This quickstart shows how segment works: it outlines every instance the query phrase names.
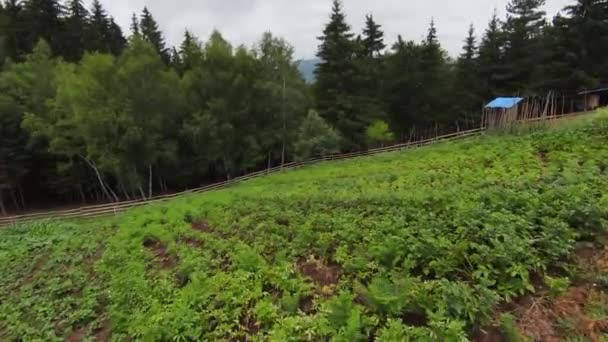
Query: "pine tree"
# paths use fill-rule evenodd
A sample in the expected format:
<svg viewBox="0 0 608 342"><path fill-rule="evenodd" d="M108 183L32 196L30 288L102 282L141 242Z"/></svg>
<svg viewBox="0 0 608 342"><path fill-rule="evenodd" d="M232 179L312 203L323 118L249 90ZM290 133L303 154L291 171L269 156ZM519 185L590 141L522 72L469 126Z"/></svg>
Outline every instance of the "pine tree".
<svg viewBox="0 0 608 342"><path fill-rule="evenodd" d="M62 56L65 50L64 43L64 30L63 23L60 18L63 16L63 10L57 0L28 0L23 2L23 12L22 16L24 27L27 27L27 34L18 38L24 40L28 51L31 51L39 39L43 39L49 43L54 54Z"/></svg>
<svg viewBox="0 0 608 342"><path fill-rule="evenodd" d="M579 0L574 4L563 9L569 16L562 21L561 25L568 30L568 35L570 39L570 43L577 53L580 65L587 75L593 77L599 82L608 82L608 60L605 55L608 50L608 3L604 0Z"/></svg>
<svg viewBox="0 0 608 342"><path fill-rule="evenodd" d="M389 120L391 129L396 133L401 140L407 140L412 128L421 128L421 121L418 115L423 105L423 99L419 97L420 91L420 85L423 81L424 73L422 69L423 53L423 46L412 41L404 41L400 35L397 41L392 47L392 51L386 55L386 69L383 76L386 83L384 94L384 101L387 106Z"/></svg>
<svg viewBox="0 0 608 342"><path fill-rule="evenodd" d="M363 31L363 36L358 36L355 42L357 50L357 74L355 78L357 93L357 99L358 105L368 121L386 120L385 109L382 100L383 87L384 83L381 78L383 63L382 54L386 46L384 43L384 34L380 25L376 23L371 15L366 15L366 22Z"/></svg>
<svg viewBox="0 0 608 342"><path fill-rule="evenodd" d="M92 5L90 23L87 36L86 49L88 51L106 53L110 52L110 47L108 41L109 34L110 21L99 0L94 0Z"/></svg>
<svg viewBox="0 0 608 342"><path fill-rule="evenodd" d="M80 60L85 50L85 33L87 29L89 13L84 6L82 0L70 0L67 10L67 18L65 19L66 31L66 49L64 57L67 61L76 62Z"/></svg>
<svg viewBox="0 0 608 342"><path fill-rule="evenodd" d="M6 58L10 56L9 54L7 42L8 42L8 34L10 22L8 17L5 13L4 6L0 1L0 68L1 68Z"/></svg>
<svg viewBox="0 0 608 342"><path fill-rule="evenodd" d="M479 105L481 104L480 85L478 71L477 47L474 27L472 23L469 28L468 33L463 50L457 61L456 68L457 73L454 94L457 94L457 98L453 101L456 103L456 109L459 114L468 114L474 112L478 112Z"/></svg>
<svg viewBox="0 0 608 342"><path fill-rule="evenodd" d="M423 74L422 83L420 84L419 97L424 104L418 112L419 122L423 125L429 126L434 126L451 119L445 118L450 113L446 113L445 109L447 105L445 95L448 91L448 86L450 81L445 51L442 49L437 36L437 30L434 20L431 21L426 38L422 45L422 61L421 70Z"/></svg>
<svg viewBox="0 0 608 342"><path fill-rule="evenodd" d="M357 70L354 58L357 49L353 41L353 35L347 22L343 11L342 4L339 0L334 0L330 20L319 39L321 42L317 55L321 61L315 70L316 82L314 88L316 99L316 105L320 115L332 125L336 127L345 139L345 149L354 149L359 148L364 144L365 132L368 122L359 111L354 94L357 90L354 80Z"/></svg>
<svg viewBox="0 0 608 342"><path fill-rule="evenodd" d="M25 54L31 51L31 45L23 38L27 36L29 28L25 24L23 18L24 13L22 3L18 0L7 0L4 4L4 28L2 29L3 35L4 57L8 57L14 61L20 61Z"/></svg>
<svg viewBox="0 0 608 342"><path fill-rule="evenodd" d="M378 57L382 52L386 46L384 43L384 33L381 29L381 25L378 25L374 20L372 15L366 15L366 22L365 27L363 31L363 43L365 50L366 56L371 57Z"/></svg>
<svg viewBox="0 0 608 342"><path fill-rule="evenodd" d="M201 45L196 37L191 34L187 29L184 34L184 39L180 45L179 54L183 73L194 68L194 66L200 64L202 61L203 57Z"/></svg>
<svg viewBox="0 0 608 342"><path fill-rule="evenodd" d="M126 46L127 41L122 32L122 30L118 24L114 20L111 16L110 18L107 39L110 52L111 53L116 56L120 55Z"/></svg>
<svg viewBox="0 0 608 342"><path fill-rule="evenodd" d="M139 36L140 34L139 24L139 20L136 15L134 12L131 19L130 29L132 36Z"/></svg>
<svg viewBox="0 0 608 342"><path fill-rule="evenodd" d="M503 42L502 33L500 29L500 21L495 10L493 17L490 21L481 41L479 48L478 71L482 91L481 95L483 100L490 100L498 96L503 94L502 78L501 77L504 72L502 64L502 54Z"/></svg>
<svg viewBox="0 0 608 342"><path fill-rule="evenodd" d="M170 51L170 67L174 70L180 75L184 74L183 73L183 65L180 54L179 54L178 50L174 47L172 47Z"/></svg>
<svg viewBox="0 0 608 342"><path fill-rule="evenodd" d="M512 94L527 95L531 95L534 91L532 84L539 73L540 57L543 53L540 43L540 38L542 30L545 25L545 12L541 10L546 0L512 0L507 6L507 18L504 29L505 38L504 57L505 71L503 78L506 87Z"/></svg>
<svg viewBox="0 0 608 342"><path fill-rule="evenodd" d="M150 42L155 48L165 63L165 64L169 64L170 57L167 48L165 47L165 43L163 35L159 28L157 23L147 8L148 7L144 7L141 17L140 24L140 29L143 40Z"/></svg>

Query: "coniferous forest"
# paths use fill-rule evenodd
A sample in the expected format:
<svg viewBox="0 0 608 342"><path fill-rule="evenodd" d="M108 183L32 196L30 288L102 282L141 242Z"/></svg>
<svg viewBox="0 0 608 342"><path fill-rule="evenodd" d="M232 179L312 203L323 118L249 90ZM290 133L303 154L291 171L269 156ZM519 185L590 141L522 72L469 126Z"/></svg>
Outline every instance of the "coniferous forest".
<svg viewBox="0 0 608 342"><path fill-rule="evenodd" d="M415 136L478 126L483 102L497 96L543 96L549 92L572 98L580 89L597 86L608 80L608 3L604 0L577 0L553 17L542 11L545 0L510 0L506 17L492 16L486 28L463 27L463 50L456 58L449 57L437 38L441 23L429 21L428 33L424 41L385 41L381 24L370 15L363 18L346 18L342 2L335 0L323 32L309 32L312 37L320 36L315 83L307 84L298 70L292 45L268 31L253 47L235 46L216 31L209 37L199 37L186 30L181 45L169 47L152 13L146 8L133 16L130 28L121 28L97 0L88 9L81 0L4 0L0 7L0 214L46 207L150 197L155 194L187 189L300 159L343 151L356 151L409 139ZM363 32L354 32L349 23L360 19L365 23Z"/></svg>

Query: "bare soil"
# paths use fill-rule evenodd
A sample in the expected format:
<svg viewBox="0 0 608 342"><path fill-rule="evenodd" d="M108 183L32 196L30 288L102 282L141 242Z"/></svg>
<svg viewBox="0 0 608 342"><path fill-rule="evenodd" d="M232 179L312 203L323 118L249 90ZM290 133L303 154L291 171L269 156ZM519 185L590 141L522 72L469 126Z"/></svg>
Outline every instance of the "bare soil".
<svg viewBox="0 0 608 342"><path fill-rule="evenodd" d="M107 319L102 322L100 326L95 332L94 341L99 342L105 342L109 341L111 334L111 328L109 320L108 321Z"/></svg>
<svg viewBox="0 0 608 342"><path fill-rule="evenodd" d="M320 260L312 259L305 261L298 263L298 268L301 273L305 276L311 279L314 284L321 287L325 286L329 286L337 284L341 275L341 269L338 265L334 265L328 264Z"/></svg>
<svg viewBox="0 0 608 342"><path fill-rule="evenodd" d="M554 342L567 340L568 334L573 333L587 341L599 342L602 335L608 333L608 319L595 319L588 316L586 308L599 299L604 302L608 303L608 295L592 281L594 276L608 273L608 245L600 246L590 242L583 242L578 245L575 255L576 265L582 275L583 280L569 288L565 293L553 299L547 293L547 286L536 277L532 280L537 290L536 294L524 296L510 303L504 304L498 311L496 317L502 312L509 312L517 318L517 327L520 333L531 341L539 341ZM473 340L479 342L494 342L507 341L499 326L495 325L485 329L474 336ZM567 332L559 325L565 321L569 322L573 331Z"/></svg>
<svg viewBox="0 0 608 342"><path fill-rule="evenodd" d="M212 231L211 227L209 226L207 222L200 220L199 220L191 223L191 228L194 230L206 233L211 233Z"/></svg>
<svg viewBox="0 0 608 342"><path fill-rule="evenodd" d="M144 242L144 247L151 251L155 258L157 265L162 269L173 269L178 263L178 258L175 256L167 252L167 246L159 241L149 239Z"/></svg>
<svg viewBox="0 0 608 342"><path fill-rule="evenodd" d="M84 328L79 328L70 335L67 339L68 342L80 342L84 340L87 334L86 329Z"/></svg>

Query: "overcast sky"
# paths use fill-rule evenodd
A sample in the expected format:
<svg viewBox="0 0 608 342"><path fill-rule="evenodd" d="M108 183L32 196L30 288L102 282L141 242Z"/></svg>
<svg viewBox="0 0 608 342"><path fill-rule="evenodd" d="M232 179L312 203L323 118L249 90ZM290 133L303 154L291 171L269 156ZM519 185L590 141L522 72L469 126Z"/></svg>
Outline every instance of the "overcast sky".
<svg viewBox="0 0 608 342"><path fill-rule="evenodd" d="M264 31L270 31L288 40L295 48L296 59L314 57L318 43L316 39L328 20L332 1L326 0L101 0L105 8L116 19L127 35L132 12L139 13L144 6L148 8L159 23L169 45L179 45L182 39L184 30L189 29L204 41L215 27L234 45L244 44L249 47L257 41ZM500 16L504 16L507 0L344 0L344 7L347 14L347 20L356 32L360 31L366 13L373 14L377 22L382 25L386 35L387 45L391 45L400 33L405 39L420 40L425 36L430 20L434 17L442 46L453 56L458 56L470 22L475 25L478 36L485 30L489 19L496 7ZM550 18L573 0L547 0L545 8Z"/></svg>

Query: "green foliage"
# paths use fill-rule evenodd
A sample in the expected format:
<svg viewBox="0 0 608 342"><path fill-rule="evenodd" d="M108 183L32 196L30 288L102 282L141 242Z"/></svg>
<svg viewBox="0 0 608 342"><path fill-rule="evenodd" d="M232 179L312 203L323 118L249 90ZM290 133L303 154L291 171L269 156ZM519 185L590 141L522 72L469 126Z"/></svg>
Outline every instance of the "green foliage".
<svg viewBox="0 0 608 342"><path fill-rule="evenodd" d="M594 87L607 78L604 52L608 46L607 4L600 0L575 0L548 24L541 0L512 0L508 6L506 19L494 15L479 40L471 25L461 54L455 61L448 57L438 38L441 23L431 22L426 38L418 42L397 39L388 50L381 23L367 14L360 35L352 31L343 2L334 0L329 20L320 36L315 84L307 86L299 73L291 44L267 31L251 49L230 44L217 30L203 43L187 30L179 47L168 47L157 21L147 8L132 16L130 41L126 40L119 25L97 0L87 10L82 0L10 0L0 5L0 50L2 102L9 116L13 144L27 135L28 145L10 149L22 174L11 186L24 193L24 202L67 203L138 198L185 189L288 163L306 157L334 153L336 137L325 125L338 132L340 152L350 152L391 143L423 139L480 126L480 104L498 95L543 96L552 90L559 108L570 109L568 104L581 88ZM314 109L325 122L321 133L303 133L306 114ZM21 121L16 133L14 120ZM313 137L310 143L301 137Z"/></svg>
<svg viewBox="0 0 608 342"><path fill-rule="evenodd" d="M337 132L332 128L314 111L310 111L302 123L297 135L297 139L294 146L295 153L298 159L303 160L308 158L328 155L339 152L340 137Z"/></svg>
<svg viewBox="0 0 608 342"><path fill-rule="evenodd" d="M375 121L367 128L366 135L373 143L383 145L393 140L394 138L393 134L390 131L387 123L382 121Z"/></svg>
<svg viewBox="0 0 608 342"><path fill-rule="evenodd" d="M346 16L343 9L343 3L339 0L334 0L330 20L324 29L323 34L319 39L321 43L317 55L321 61L315 70L316 80L314 87L316 106L320 116L337 129L343 138L344 149L360 149L365 143L364 135L368 122L367 113L362 111L367 109L359 106L360 99L357 95L356 81L357 73L357 62L354 58L360 45L353 40L353 34L350 26L346 21Z"/></svg>
<svg viewBox="0 0 608 342"><path fill-rule="evenodd" d="M544 279L548 287L549 291L549 295L554 298L556 298L565 293L569 288L571 284L570 280L566 277L555 278L549 276L545 276Z"/></svg>
<svg viewBox="0 0 608 342"><path fill-rule="evenodd" d="M507 341L512 342L525 342L526 340L520 333L517 327L516 319L513 315L506 313L500 315L499 320L503 334L506 336Z"/></svg>
<svg viewBox="0 0 608 342"><path fill-rule="evenodd" d="M382 341L464 341L480 328L489 325L499 303L534 290L531 274L545 275L547 269L563 264L571 254L578 239L596 235L608 216L604 190L608 180L601 164L606 156L605 114L569 121L567 125L516 135L487 135L461 142L442 144L418 150L322 164L249 181L234 187L201 195L190 195L156 205L138 208L105 222L38 223L0 230L0 330L5 338L66 340L76 331L92 338L104 325L111 329L111 339L174 340L242 339L280 341L355 341L375 338ZM115 60L90 55L92 70L115 69ZM568 280L546 276L545 281L555 296L567 287ZM519 339L513 317L501 317L502 331L508 336Z"/></svg>

